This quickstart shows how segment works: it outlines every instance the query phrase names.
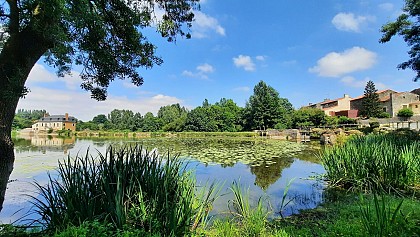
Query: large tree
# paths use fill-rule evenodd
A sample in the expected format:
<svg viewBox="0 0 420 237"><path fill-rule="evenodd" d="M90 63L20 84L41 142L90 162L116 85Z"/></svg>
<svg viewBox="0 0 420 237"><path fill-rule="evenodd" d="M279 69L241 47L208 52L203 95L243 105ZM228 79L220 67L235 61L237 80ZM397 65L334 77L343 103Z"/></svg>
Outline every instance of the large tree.
<svg viewBox="0 0 420 237"><path fill-rule="evenodd" d="M388 23L382 27L381 32L382 30L383 35L379 42L383 43L388 42L393 36L397 35L401 35L404 39L404 40L411 49L408 52L410 58L409 60L398 65L398 68L403 69L412 68L417 74L414 79L414 81L420 80L420 13L420 1L416 0L405 0L405 5L403 9L403 13L393 22Z"/></svg>
<svg viewBox="0 0 420 237"><path fill-rule="evenodd" d="M365 87L364 93L364 97L362 100L362 108L360 112L361 116L369 118L374 117L380 117L382 112L381 105L379 98L379 95L375 92L377 92L377 90L373 81L368 81Z"/></svg>
<svg viewBox="0 0 420 237"><path fill-rule="evenodd" d="M287 99L279 97L279 93L272 87L268 85L265 82L261 81L254 87L254 93L249 99L244 110L244 115L245 124L247 129L261 129L274 128L277 124L277 127L287 127L291 117L291 113L293 112L293 108L291 104Z"/></svg>
<svg viewBox="0 0 420 237"><path fill-rule="evenodd" d="M169 41L173 41L177 35L189 37L188 31L194 16L193 11L199 0L47 0L2 0L0 6L0 139L0 209L1 209L8 179L13 169L14 156L11 135L12 123L19 98L26 95L29 90L25 87L25 83L32 68L41 57L45 56L46 63L56 68L59 76L69 73L73 64L83 67L81 74L82 82L80 87L92 93L92 98L100 100L106 99L108 84L115 79L129 79L136 85L141 85L144 81L137 71L138 67L150 68L154 65L158 65L162 63L161 59L155 55L155 46L149 42L141 32L144 28L153 26ZM157 21L154 13L157 9L164 14L161 19Z"/></svg>

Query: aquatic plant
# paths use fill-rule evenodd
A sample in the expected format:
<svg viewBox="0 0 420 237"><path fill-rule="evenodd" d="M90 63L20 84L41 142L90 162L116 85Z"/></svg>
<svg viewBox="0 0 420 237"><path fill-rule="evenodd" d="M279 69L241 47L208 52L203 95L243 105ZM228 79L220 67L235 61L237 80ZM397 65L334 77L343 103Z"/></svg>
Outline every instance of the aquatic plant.
<svg viewBox="0 0 420 237"><path fill-rule="evenodd" d="M415 133L404 133L392 133L381 135L377 135L371 134L367 136L358 136L352 138L342 146L336 146L331 148L327 148L320 156L327 173L326 177L331 184L341 186L347 189L355 189L368 191L377 190L390 192L391 191L413 190L419 187L420 175L420 136Z"/></svg>
<svg viewBox="0 0 420 237"><path fill-rule="evenodd" d="M216 187L212 185L204 191L196 188L195 180L191 171L186 171L186 164L176 157L165 156L164 158L153 152L147 152L141 146L136 145L114 149L111 145L107 150L105 155L99 153L95 158L89 150L85 156L70 157L59 163L57 177L49 176L49 183L45 186L35 183L40 193L32 198L35 209L41 219L37 221L42 224L47 231L65 229L70 225L79 226L86 221L98 221L102 223L110 223L117 229L127 228L132 229L140 229L150 233L156 233L166 236L183 236L202 223L206 218L216 194Z"/></svg>
<svg viewBox="0 0 420 237"><path fill-rule="evenodd" d="M383 236L401 236L402 232L406 231L407 221L404 215L400 212L403 202L404 198L399 202L397 206L392 206L389 200L383 194L379 196L374 192L373 199L373 206L372 203L364 199L361 194L361 202L359 208L360 208L362 224L368 236L382 237Z"/></svg>

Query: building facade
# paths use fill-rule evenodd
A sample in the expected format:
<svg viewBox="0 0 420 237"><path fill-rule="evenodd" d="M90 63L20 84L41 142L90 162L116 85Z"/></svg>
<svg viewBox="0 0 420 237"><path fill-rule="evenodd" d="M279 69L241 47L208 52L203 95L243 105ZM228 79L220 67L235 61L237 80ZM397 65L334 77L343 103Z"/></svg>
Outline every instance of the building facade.
<svg viewBox="0 0 420 237"><path fill-rule="evenodd" d="M316 108L323 110L326 115L331 116L335 116L337 112L338 113L343 113L341 112L350 110L350 100L352 99L349 95L345 94L342 98L334 99L335 100L326 99L322 102L317 103L315 104L311 104L305 107Z"/></svg>
<svg viewBox="0 0 420 237"><path fill-rule="evenodd" d="M68 115L68 113L64 114L66 115L59 115L45 116L37 121L36 123L32 125L32 130L39 132L45 131L46 132L51 130L54 131L63 130L67 130L76 131L77 119L73 117Z"/></svg>
<svg viewBox="0 0 420 237"><path fill-rule="evenodd" d="M390 117L397 117L398 111L404 108L408 108L412 110L415 115L420 115L420 100L419 95L411 92L397 92L393 90L388 89L386 90L378 91L379 101L381 102L382 110L390 115ZM311 104L307 107L322 109L328 116L346 116L350 118L356 118L360 116L359 112L363 106L363 101L364 95L352 99L349 95L344 95L344 97L339 99L331 100L327 99L321 102L315 104Z"/></svg>

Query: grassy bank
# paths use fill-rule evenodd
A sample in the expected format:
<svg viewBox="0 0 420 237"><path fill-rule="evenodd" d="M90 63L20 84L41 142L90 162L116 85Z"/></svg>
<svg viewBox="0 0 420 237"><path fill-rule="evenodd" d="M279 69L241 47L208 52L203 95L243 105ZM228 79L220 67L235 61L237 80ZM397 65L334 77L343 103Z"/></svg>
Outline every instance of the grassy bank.
<svg viewBox="0 0 420 237"><path fill-rule="evenodd" d="M255 137L258 135L253 132L141 132L119 131L78 131L70 134L61 134L65 136L73 135L79 137L99 137L108 138L121 137L134 138L167 137L175 137L186 138L184 137L193 138L216 137Z"/></svg>
<svg viewBox="0 0 420 237"><path fill-rule="evenodd" d="M269 226L274 229L282 229L290 236L323 236L327 237L332 236L358 236L362 237L375 236L420 236L420 201L417 199L396 197L388 195L378 197L378 209L375 208L375 200L373 195L365 195L362 199L360 195L350 194L333 201L326 203L320 207L312 210L307 210L298 215L272 221ZM398 210L393 221L391 219L401 202L403 203ZM385 217L390 217L385 222L381 222ZM368 209L368 219L364 214ZM382 208L382 204L385 204L385 208Z"/></svg>

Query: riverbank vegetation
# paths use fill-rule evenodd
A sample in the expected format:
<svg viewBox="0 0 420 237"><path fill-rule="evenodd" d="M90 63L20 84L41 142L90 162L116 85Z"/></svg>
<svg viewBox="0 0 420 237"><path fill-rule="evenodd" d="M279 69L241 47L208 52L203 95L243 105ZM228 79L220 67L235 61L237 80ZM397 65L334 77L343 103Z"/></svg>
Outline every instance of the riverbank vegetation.
<svg viewBox="0 0 420 237"><path fill-rule="evenodd" d="M92 153L74 158L69 158L59 164L58 177L51 176L48 186L38 185L40 195L34 198L35 211L42 217L30 226L39 226L30 233L21 227L7 225L0 227L0 234L7 236L213 236L417 236L420 232L420 205L418 193L419 181L419 133L407 131L398 131L393 133L351 137L343 144L329 147L320 155L327 172L325 177L329 186L324 195L325 203L313 210L304 211L294 216L270 220L270 213L279 211L272 208L264 196L253 203L246 188L240 186L239 182L231 186L234 198L226 203L228 211L221 216L209 218L208 214L218 193L217 185L197 186L193 174L187 170L182 161L169 156L159 157L152 153L148 153L138 146L127 148L110 147L106 154L95 157ZM338 188L340 192L332 192Z"/></svg>
<svg viewBox="0 0 420 237"><path fill-rule="evenodd" d="M327 172L327 178L331 185L337 185L347 189L354 189L364 191L380 190L393 192L400 191L405 191L418 192L420 181L420 137L418 133L407 130L382 135L372 134L365 136L359 136L349 139L345 144L328 149L320 156Z"/></svg>

